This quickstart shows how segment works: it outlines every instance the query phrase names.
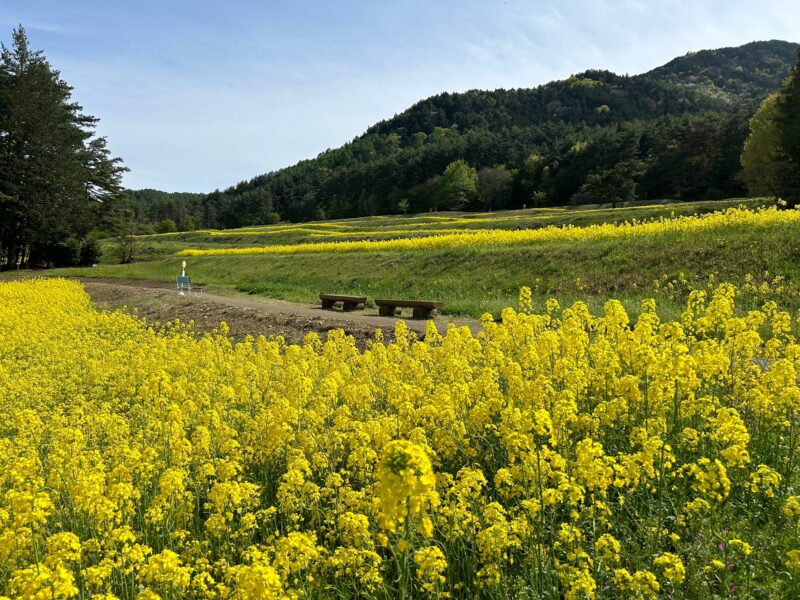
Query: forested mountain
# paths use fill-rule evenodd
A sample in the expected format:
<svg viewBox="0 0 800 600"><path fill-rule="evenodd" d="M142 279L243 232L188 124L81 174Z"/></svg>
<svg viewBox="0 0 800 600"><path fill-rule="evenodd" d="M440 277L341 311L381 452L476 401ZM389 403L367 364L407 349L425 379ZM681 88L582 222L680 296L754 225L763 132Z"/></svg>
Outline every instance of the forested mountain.
<svg viewBox="0 0 800 600"><path fill-rule="evenodd" d="M748 121L763 98L779 88L796 59L799 45L779 40L687 54L649 72L634 76L620 76L607 71L589 71L535 88L439 94L421 101L400 114L376 124L345 146L198 199L182 200L175 205L196 227L232 227L285 220L291 221L458 208L491 209L647 198L675 198L694 199L735 196L746 192L739 178L739 156L748 131ZM163 216L184 226L179 215L168 215ZM459 168L445 169L459 160Z"/></svg>
<svg viewBox="0 0 800 600"><path fill-rule="evenodd" d="M791 65L797 60L798 44L776 40L765 42L754 42L741 46L689 53L643 75L643 77L653 78L676 84L714 98L719 98L734 102L744 100L761 100L769 94L779 88L788 74L787 65Z"/></svg>

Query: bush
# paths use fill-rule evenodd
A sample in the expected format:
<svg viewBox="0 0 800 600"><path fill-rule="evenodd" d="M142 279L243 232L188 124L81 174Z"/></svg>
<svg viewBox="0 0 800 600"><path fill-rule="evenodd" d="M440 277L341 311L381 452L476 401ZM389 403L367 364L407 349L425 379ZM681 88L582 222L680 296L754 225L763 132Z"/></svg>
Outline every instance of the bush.
<svg viewBox="0 0 800 600"><path fill-rule="evenodd" d="M264 225L265 224L268 225L276 224L281 221L281 215L277 212L274 211L267 213Z"/></svg>
<svg viewBox="0 0 800 600"><path fill-rule="evenodd" d="M166 219L156 224L156 233L171 233L179 231L174 220L170 219Z"/></svg>
<svg viewBox="0 0 800 600"><path fill-rule="evenodd" d="M187 216L179 228L180 231L192 231L198 228L197 227L194 220L191 216Z"/></svg>

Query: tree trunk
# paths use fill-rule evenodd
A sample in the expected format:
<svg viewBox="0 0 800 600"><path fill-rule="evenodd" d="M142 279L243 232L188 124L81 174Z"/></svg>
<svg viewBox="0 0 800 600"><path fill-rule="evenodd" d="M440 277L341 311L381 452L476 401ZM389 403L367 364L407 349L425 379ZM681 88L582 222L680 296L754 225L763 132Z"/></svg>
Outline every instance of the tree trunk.
<svg viewBox="0 0 800 600"><path fill-rule="evenodd" d="M13 239L8 246L7 261L8 269L14 269L17 261L17 247L16 243Z"/></svg>

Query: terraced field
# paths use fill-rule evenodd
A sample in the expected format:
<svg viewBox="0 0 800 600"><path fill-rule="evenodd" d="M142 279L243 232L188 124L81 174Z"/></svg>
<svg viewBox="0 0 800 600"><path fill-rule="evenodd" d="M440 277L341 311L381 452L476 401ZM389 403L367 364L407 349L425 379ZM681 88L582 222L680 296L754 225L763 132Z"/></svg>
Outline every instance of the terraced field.
<svg viewBox="0 0 800 600"><path fill-rule="evenodd" d="M144 236L136 240L136 263L119 266L113 240L106 241L103 262L93 269L61 270L68 275L173 281L183 260L188 260L188 272L196 282L308 304L316 303L319 292L368 295L368 308L375 297L405 297L443 300L446 313L480 317L485 311L497 316L503 308L515 302L519 287L530 286L537 306L553 295L563 303L580 297L596 309L612 294L635 313L642 298L653 294L670 314L677 314L689 287L706 286L726 279L746 288L759 287L791 307L800 307L800 298L796 288L800 226L796 213L771 210L756 212L768 202L761 200L658 204L610 208L584 208L534 209L487 214L440 213L268 226L225 231L204 231ZM749 302L746 291L740 301Z"/></svg>

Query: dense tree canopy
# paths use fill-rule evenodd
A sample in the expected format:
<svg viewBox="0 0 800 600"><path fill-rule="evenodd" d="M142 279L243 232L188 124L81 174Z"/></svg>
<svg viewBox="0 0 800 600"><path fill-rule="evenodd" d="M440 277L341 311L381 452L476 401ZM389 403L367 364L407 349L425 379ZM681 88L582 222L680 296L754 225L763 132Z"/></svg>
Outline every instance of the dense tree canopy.
<svg viewBox="0 0 800 600"><path fill-rule="evenodd" d="M506 206L510 202L513 183L513 174L503 164L495 167L485 167L477 173L476 193L477 192L478 205L483 209L491 211L498 206Z"/></svg>
<svg viewBox="0 0 800 600"><path fill-rule="evenodd" d="M751 194L766 195L774 193L776 172L779 162L780 138L781 134L776 117L779 93L777 92L768 97L759 108L750 121L750 133L743 148L741 156L742 172L742 178L746 183Z"/></svg>
<svg viewBox="0 0 800 600"><path fill-rule="evenodd" d="M10 266L19 262L47 265L71 264L95 259L89 236L121 192L120 182L123 169L120 159L111 157L104 138L93 135L98 119L82 113L82 107L71 100L71 88L49 64L42 53L30 49L24 28L14 29L11 49L3 45L0 57L0 266Z"/></svg>
<svg viewBox="0 0 800 600"><path fill-rule="evenodd" d="M764 101L750 122L750 134L741 153L742 177L751 193L774 195L786 202L787 206L792 207L800 205L800 53L796 64L782 89L769 97Z"/></svg>
<svg viewBox="0 0 800 600"><path fill-rule="evenodd" d="M445 169L441 177L442 193L443 199L447 207L461 209L468 205L476 198L477 190L477 171L465 161L460 159L449 164Z"/></svg>
<svg viewBox="0 0 800 600"><path fill-rule="evenodd" d="M798 61L778 99L777 104L776 118L780 132L780 167L776 179L776 195L782 198L792 207L800 205L800 53L798 53Z"/></svg>

